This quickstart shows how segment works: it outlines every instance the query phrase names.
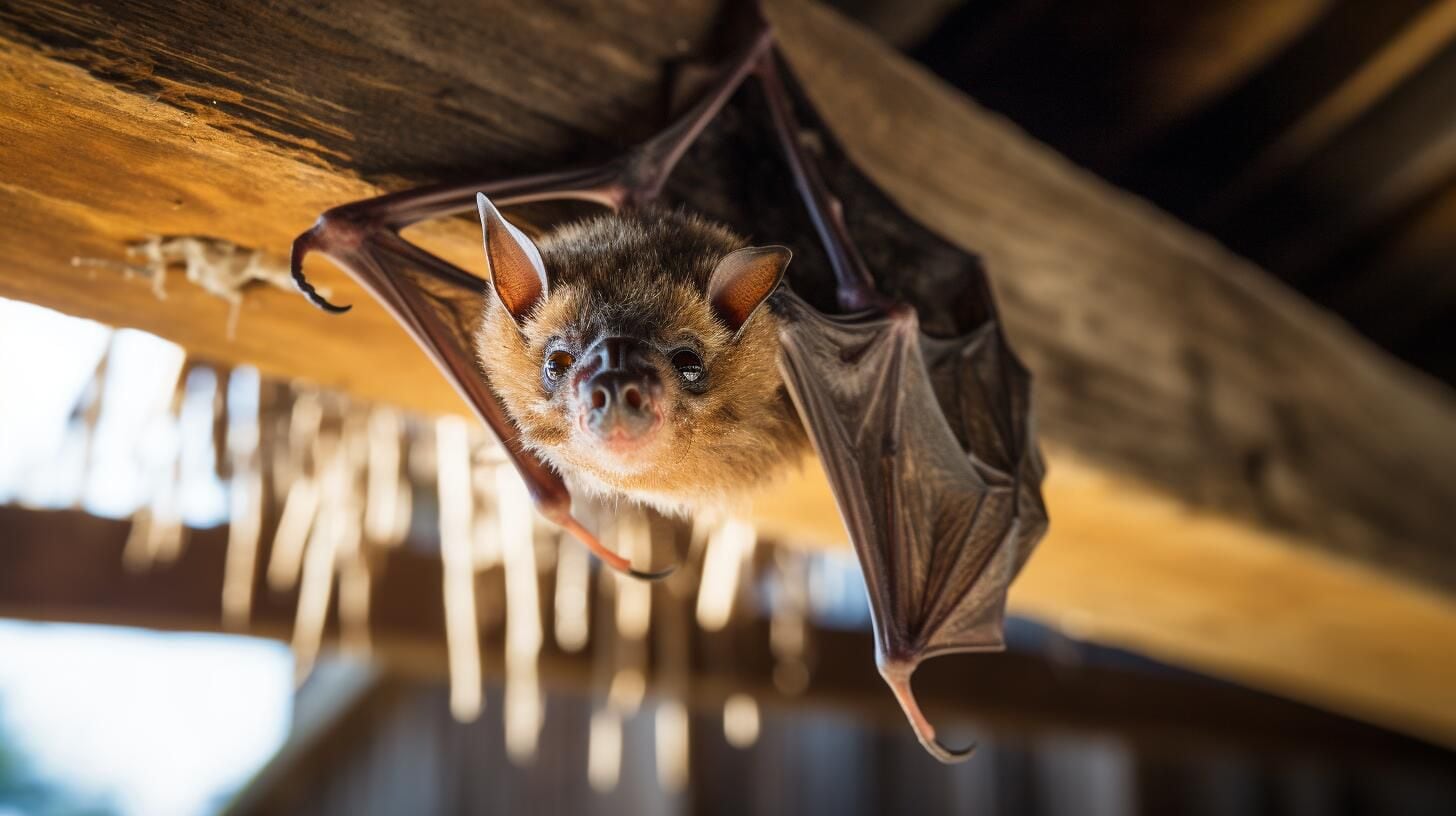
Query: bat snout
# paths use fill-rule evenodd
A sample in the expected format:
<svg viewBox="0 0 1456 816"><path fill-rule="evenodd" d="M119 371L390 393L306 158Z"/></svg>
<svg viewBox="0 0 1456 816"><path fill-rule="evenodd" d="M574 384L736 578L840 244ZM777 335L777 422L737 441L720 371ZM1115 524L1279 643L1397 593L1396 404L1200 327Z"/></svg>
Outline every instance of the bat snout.
<svg viewBox="0 0 1456 816"><path fill-rule="evenodd" d="M656 394L661 389L654 374L642 372L604 371L586 380L581 387L581 399L585 428L600 440L609 443L632 443L646 438L660 423L661 414L658 408Z"/></svg>
<svg viewBox="0 0 1456 816"><path fill-rule="evenodd" d="M661 423L661 383L650 361L650 349L635 337L609 336L599 340L588 349L586 356L597 367L578 387L582 427L614 452L625 452L646 439Z"/></svg>

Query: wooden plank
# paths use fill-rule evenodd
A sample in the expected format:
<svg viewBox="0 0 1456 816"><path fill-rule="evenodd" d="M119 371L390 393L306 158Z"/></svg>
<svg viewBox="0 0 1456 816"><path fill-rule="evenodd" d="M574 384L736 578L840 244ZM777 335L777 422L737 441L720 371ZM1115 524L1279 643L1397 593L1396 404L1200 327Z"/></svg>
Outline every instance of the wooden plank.
<svg viewBox="0 0 1456 816"><path fill-rule="evenodd" d="M1456 253L1456 161L1447 184L1373 242L1369 248L1359 254L1356 270L1364 273L1342 277L1329 287L1327 299L1336 310L1350 314L1365 313L1388 316L1370 326L1372 336L1396 349L1437 376L1456 378L1456 364L1441 341L1442 330L1456 322L1456 280L1448 273Z"/></svg>
<svg viewBox="0 0 1456 816"><path fill-rule="evenodd" d="M1298 122L1308 112L1320 106L1356 72L1372 60L1431 5L1427 0L1389 0L1381 3L1334 3L1308 30L1237 86L1145 147L1123 172L1110 176L1114 181L1139 191L1193 223L1212 228L1218 219L1214 202L1233 199L1224 191L1248 164ZM1233 246L1247 252L1247 245L1228 233Z"/></svg>
<svg viewBox="0 0 1456 816"><path fill-rule="evenodd" d="M689 0L666 8L639 9L634 20L606 1L551 13L515 3L477 9L449 3L420 4L401 16L390 3L294 3L253 9L212 4L111 4L75 9L52 3L7 3L0 11L0 85L7 95L0 117L5 149L0 157L0 234L7 249L0 294L160 334L209 359L254 362L270 373L307 378L361 395L430 410L460 410L460 403L380 308L363 302L348 326L329 320L291 293L261 290L244 302L236 339L226 337L227 306L189 286L173 286L165 303L107 270L70 267L75 256L125 262L124 245L150 235L214 235L285 258L291 240L326 207L381 191L365 178L393 185L436 178L444 169L504 174L607 155L651 127L661 95L661 63L700 38L712 4ZM367 302L339 275L325 270L321 282ZM472 263L478 254L462 236L456 247Z"/></svg>
<svg viewBox="0 0 1456 816"><path fill-rule="evenodd" d="M1013 603L1068 627L1456 743L1452 658L1430 644L1453 641L1456 612L1444 591L1456 585L1449 531L1456 526L1456 408L1449 393L1410 373L1234 256L1157 212L1079 172L898 57L870 36L812 4L772 4L792 64L853 157L908 213L988 262L1013 341L1038 377L1038 420L1048 443L1053 533L1018 587ZM7 148L0 152L0 294L163 334L199 353L425 410L459 410L459 402L394 326L341 276L320 265L318 279L360 307L344 322L321 315L283 291L248 296L236 341L225 337L226 306L182 285L159 303L142 283L70 266L73 255L118 259L125 242L150 234L210 234L282 255L290 239L326 207L456 167L502 172L603 155L649 130L663 60L698 43L712 10L685 2L673 18L598 4L540 13L498 5L484 10L276 4L240 20L229 10L144 2L79 12L22 2L0 8L0 130ZM813 469L761 512L763 525L842 546L842 535ZM473 264L479 237L464 223L438 227L431 246ZM1271 625L1270 606L1289 596L1304 600Z"/></svg>
<svg viewBox="0 0 1456 816"><path fill-rule="evenodd" d="M1052 142L1079 163L1103 174L1116 173L1161 133L1220 99L1319 23L1338 4L1327 0L1289 0L1273 3L1256 0L1226 0L1216 3L1172 4L1149 0L1084 0L1070 4L1036 0L1001 0L964 4L911 53L973 97L1026 127L1035 136ZM874 16L867 17L873 28L887 26ZM863 3L839 2L857 12ZM886 2L887 17L900 5Z"/></svg>
<svg viewBox="0 0 1456 816"><path fill-rule="evenodd" d="M871 49L846 30L831 40L812 36L833 23L808 10L799 19L778 18L807 87L855 160L913 216L987 258L1013 339L1039 379L1038 418L1049 444L1052 533L1012 590L1012 607L1087 634L1436 738L1456 742L1456 715L1448 701L1456 680L1456 655L1431 645L1456 641L1456 602L1382 573L1406 561L1406 576L1450 588L1445 562L1456 502L1456 411L1449 393L1396 365L1345 328L1210 242L1058 161L993 119L945 96L938 84L909 64L870 58ZM888 94L864 94L859 84L895 88ZM1364 568L1330 555L1356 556Z"/></svg>
<svg viewBox="0 0 1456 816"><path fill-rule="evenodd" d="M1456 176L1456 116L1447 103L1456 93L1456 4L1451 3L1449 41L1420 71L1382 100L1379 106L1311 155L1265 197L1240 209L1230 223L1263 243L1257 254L1291 280L1308 280L1316 275L1337 281L1350 271L1342 254L1394 226Z"/></svg>
<svg viewBox="0 0 1456 816"><path fill-rule="evenodd" d="M1276 179L1288 173L1327 145L1339 133L1370 111L1434 59L1446 47L1456 40L1456 1L1438 0L1416 17L1327 95L1306 111L1246 166L1223 190L1211 210L1225 215L1247 204L1252 195L1266 189Z"/></svg>
<svg viewBox="0 0 1456 816"><path fill-rule="evenodd" d="M828 5L872 30L888 43L900 49L906 49L918 44L934 31L950 15L965 4L965 0L830 0Z"/></svg>
<svg viewBox="0 0 1456 816"><path fill-rule="evenodd" d="M959 657L929 663L915 683L923 704L939 721L970 723L1008 733L1113 733L1135 743L1175 752L1221 747L1258 752L1301 752L1398 762L1450 762L1451 755L1421 742L1277 698L1127 658L1106 659L1082 649L1081 656L1061 659L1030 651ZM8 567L0 576L0 616L198 631L221 631L220 599L227 533L221 528L190 531L189 545L177 562L145 572L128 571L120 558L130 524L70 511L37 511L0 506L0 557ZM903 717L873 667L870 633L816 628L810 634L816 669L803 696L785 696L774 686L767 620L738 621L721 635L692 634L690 702L716 709L733 692L748 691L770 707L817 707L841 710L888 727L903 727ZM374 656L384 670L407 677L440 678L446 669L440 561L407 547L391 551L379 570L370 619ZM370 682L338 694L365 707L324 708L321 725L302 728L295 757L285 757L262 776L284 785L296 763L307 763L321 742L338 738L329 724L348 725L350 710L366 717L399 688ZM543 682L560 691L598 691L590 649L572 656L548 646L541 663ZM260 580L249 634L282 639L287 636L297 594L267 591ZM499 679L504 659L499 632L486 632L483 662L487 676ZM498 570L483 583L486 593L503 592ZM668 595L658 592L656 615L667 614ZM716 659L727 649L733 660ZM654 686L662 677L649 670Z"/></svg>

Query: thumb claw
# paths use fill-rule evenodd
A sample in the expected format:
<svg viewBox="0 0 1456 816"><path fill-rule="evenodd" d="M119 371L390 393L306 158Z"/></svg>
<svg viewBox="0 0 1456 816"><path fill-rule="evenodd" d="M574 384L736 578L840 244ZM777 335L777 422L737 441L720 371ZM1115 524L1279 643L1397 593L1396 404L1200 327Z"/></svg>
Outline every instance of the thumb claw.
<svg viewBox="0 0 1456 816"><path fill-rule="evenodd" d="M301 235L294 242L291 253L291 275L295 285L314 306L333 314L340 314L348 311L353 307L349 305L341 306L333 304L316 291L315 287L308 281L302 269L304 260L308 253L314 249L315 228Z"/></svg>
<svg viewBox="0 0 1456 816"><path fill-rule="evenodd" d="M654 571L643 571L629 568L627 574L638 579L650 581L656 581L664 579L675 573L679 565L673 564L663 569Z"/></svg>
<svg viewBox="0 0 1456 816"><path fill-rule="evenodd" d="M633 568L630 561L621 555L606 548L584 525L568 514L563 518L558 519L558 523L568 531L609 567L619 573L643 580L656 581L667 577L676 571L678 565L674 564L664 569L655 571L642 571Z"/></svg>
<svg viewBox="0 0 1456 816"><path fill-rule="evenodd" d="M964 761L972 755L976 748L975 742L962 749L953 749L938 740L934 728L922 712L914 695L910 680L915 664L902 661L884 661L879 670L907 717L918 740L926 751L943 764L952 764Z"/></svg>

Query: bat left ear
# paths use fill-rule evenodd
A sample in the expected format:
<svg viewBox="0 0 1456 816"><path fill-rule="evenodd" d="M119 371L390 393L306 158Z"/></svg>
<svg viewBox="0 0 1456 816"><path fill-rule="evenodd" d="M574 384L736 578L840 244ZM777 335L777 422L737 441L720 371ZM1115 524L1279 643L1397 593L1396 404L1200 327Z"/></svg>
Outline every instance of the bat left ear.
<svg viewBox="0 0 1456 816"><path fill-rule="evenodd" d="M780 245L749 247L732 252L720 260L709 280L707 291L708 299L716 315L736 336L769 295L779 286L792 255L788 248Z"/></svg>
<svg viewBox="0 0 1456 816"><path fill-rule="evenodd" d="M506 221L490 199L482 193L477 193L477 203L483 229L483 239L491 285L501 303L518 325L547 292L547 276L539 251L532 241L518 228Z"/></svg>

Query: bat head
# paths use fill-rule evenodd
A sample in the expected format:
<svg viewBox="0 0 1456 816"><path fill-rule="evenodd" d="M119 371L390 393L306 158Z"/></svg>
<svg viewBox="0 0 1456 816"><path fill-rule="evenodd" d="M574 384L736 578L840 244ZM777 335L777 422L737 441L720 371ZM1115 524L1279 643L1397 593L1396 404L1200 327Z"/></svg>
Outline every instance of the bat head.
<svg viewBox="0 0 1456 816"><path fill-rule="evenodd" d="M683 511L726 499L763 481L801 451L806 441L777 371L777 318L762 306L781 281L791 253L781 246L752 247L724 227L683 213L662 210L606 215L560 227L532 241L481 195L479 201L492 288L476 347L491 385L520 430L525 443L563 473L574 487L604 495L627 495L669 511Z"/></svg>

